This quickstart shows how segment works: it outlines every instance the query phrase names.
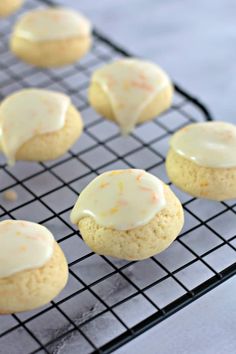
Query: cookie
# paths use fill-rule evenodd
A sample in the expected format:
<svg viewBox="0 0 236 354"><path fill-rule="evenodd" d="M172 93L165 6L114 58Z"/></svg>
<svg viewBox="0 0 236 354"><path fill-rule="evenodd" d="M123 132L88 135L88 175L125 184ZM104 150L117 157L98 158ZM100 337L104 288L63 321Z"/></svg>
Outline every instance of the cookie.
<svg viewBox="0 0 236 354"><path fill-rule="evenodd" d="M196 123L183 128L174 134L170 141L170 149L167 156L166 165L167 172L170 179L176 186L193 196L213 200L221 201L236 198L236 126L228 123L215 121L215 122Z"/></svg>
<svg viewBox="0 0 236 354"><path fill-rule="evenodd" d="M93 74L89 90L89 99L90 103L97 112L106 118L116 122L120 127L122 134L128 134L133 130L136 124L151 120L169 108L172 101L173 91L173 87L170 80L165 72L155 64L143 60L131 58L118 60L97 69Z"/></svg>
<svg viewBox="0 0 236 354"><path fill-rule="evenodd" d="M66 284L68 277L68 266L64 255L61 249L48 229L38 224L25 221L20 221L7 220L0 222L0 314L8 314L32 310L42 306L46 304L59 294Z"/></svg>
<svg viewBox="0 0 236 354"><path fill-rule="evenodd" d="M23 2L23 0L1 0L0 3L0 17L6 17L10 15L16 11L22 6Z"/></svg>
<svg viewBox="0 0 236 354"><path fill-rule="evenodd" d="M80 114L72 104L69 97L61 93L46 90L36 89L26 89L17 92L7 97L0 105L0 130L1 134L0 149L7 158L9 164L14 164L15 160L42 161L52 160L57 158L64 154L74 143L82 133L83 125Z"/></svg>
<svg viewBox="0 0 236 354"><path fill-rule="evenodd" d="M95 178L81 193L71 213L71 222L77 225L86 244L95 252L101 255L111 256L122 259L129 260L139 260L147 258L156 254L167 248L174 240L180 232L182 228L184 220L183 211L181 204L169 187L156 177L142 170L136 169L128 169L126 170L108 171Z"/></svg>
<svg viewBox="0 0 236 354"><path fill-rule="evenodd" d="M84 16L79 13L69 9L48 7L50 8L46 8L33 10L23 15L16 24L11 37L10 43L10 47L13 53L19 58L28 63L36 66L49 68L72 64L80 59L89 51L91 44L91 29L90 22Z"/></svg>

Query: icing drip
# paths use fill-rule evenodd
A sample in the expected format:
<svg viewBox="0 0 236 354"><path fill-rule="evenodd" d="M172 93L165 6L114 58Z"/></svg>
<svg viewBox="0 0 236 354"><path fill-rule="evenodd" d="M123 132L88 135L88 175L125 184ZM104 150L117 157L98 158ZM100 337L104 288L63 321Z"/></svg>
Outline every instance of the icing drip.
<svg viewBox="0 0 236 354"><path fill-rule="evenodd" d="M103 67L95 72L91 80L99 85L108 97L116 119L120 126L123 134L127 134L132 131L145 107L155 98L157 94L163 90L168 85L170 85L170 80L163 70L154 64L146 61L135 59L123 59L114 62Z"/></svg>
<svg viewBox="0 0 236 354"><path fill-rule="evenodd" d="M78 199L71 214L71 221L76 224L85 216L90 216L94 218L97 224L119 230L129 230L148 223L160 210L164 208L166 203L163 188L163 183L156 177L142 170L136 169L129 169L125 170L119 170L106 172L96 178L83 190Z"/></svg>
<svg viewBox="0 0 236 354"><path fill-rule="evenodd" d="M14 30L14 36L28 40L38 42L43 41L47 41L60 40L72 38L83 37L90 35L91 31L91 26L89 21L81 14L75 11L63 8L45 8L31 11L23 15L17 24Z"/></svg>
<svg viewBox="0 0 236 354"><path fill-rule="evenodd" d="M70 104L70 99L66 95L50 91L37 89L26 89L13 94L4 100L0 106L0 144L2 150L8 159L9 164L14 164L15 160L15 156L19 148L26 142L37 135L53 132L63 128L65 121L66 113Z"/></svg>
<svg viewBox="0 0 236 354"><path fill-rule="evenodd" d="M185 127L176 132L171 139L170 142L171 147L174 151L188 159L202 166L214 168L229 168L236 167L236 125L218 121L213 122L208 122L192 124Z"/></svg>
<svg viewBox="0 0 236 354"><path fill-rule="evenodd" d="M35 223L24 221L20 221L7 220L0 222L0 278L7 277L19 272L44 266L49 260L53 254L54 242L54 238L47 228Z"/></svg>

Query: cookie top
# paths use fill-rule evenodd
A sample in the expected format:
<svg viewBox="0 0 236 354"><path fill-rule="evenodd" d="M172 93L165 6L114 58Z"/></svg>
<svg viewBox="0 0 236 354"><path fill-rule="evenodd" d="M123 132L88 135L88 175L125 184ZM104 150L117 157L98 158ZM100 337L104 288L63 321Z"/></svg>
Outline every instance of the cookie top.
<svg viewBox="0 0 236 354"><path fill-rule="evenodd" d="M236 167L236 126L232 124L218 121L212 122L196 123L187 126L181 129L174 134L170 141L170 146L174 151L199 165L214 168L229 168Z"/></svg>
<svg viewBox="0 0 236 354"><path fill-rule="evenodd" d="M0 278L7 277L19 272L44 266L49 260L53 254L54 242L54 238L47 228L35 223L24 221L5 220L5 221L0 222Z"/></svg>
<svg viewBox="0 0 236 354"><path fill-rule="evenodd" d="M71 213L71 221L76 224L84 217L89 216L93 217L98 225L119 230L128 230L133 229L139 226L146 225L159 211L164 208L166 204L162 181L156 177L140 169L127 169L123 170L108 171L95 178L81 193Z"/></svg>
<svg viewBox="0 0 236 354"><path fill-rule="evenodd" d="M7 97L0 105L0 144L1 148L8 160L9 164L14 164L16 152L23 144L34 136L59 130L64 127L65 121L66 113L70 104L70 98L63 94L46 90L34 89L26 89L17 92Z"/></svg>
<svg viewBox="0 0 236 354"><path fill-rule="evenodd" d="M63 8L55 8L46 8L33 10L25 14L21 17L14 30L14 36L28 40L33 41L48 41L59 40L88 36L91 31L91 26L89 21L81 14L75 11Z"/></svg>
<svg viewBox="0 0 236 354"><path fill-rule="evenodd" d="M129 133L134 127L143 111L150 102L154 99L156 95L170 84L170 81L166 73L159 67L157 65L144 60L127 58L115 61L95 71L92 78L92 82L98 83L109 99L116 120L121 127L121 131L125 134Z"/></svg>

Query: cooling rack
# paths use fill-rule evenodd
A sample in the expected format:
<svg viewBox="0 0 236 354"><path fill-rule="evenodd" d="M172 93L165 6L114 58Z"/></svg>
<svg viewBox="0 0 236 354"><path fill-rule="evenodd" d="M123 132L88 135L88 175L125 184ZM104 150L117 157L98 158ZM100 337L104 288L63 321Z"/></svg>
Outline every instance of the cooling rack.
<svg viewBox="0 0 236 354"><path fill-rule="evenodd" d="M14 17L0 22L1 41L0 46L0 90L1 98L18 89L34 86L58 90L69 94L75 104L82 113L85 124L85 129L83 135L67 154L58 160L47 163L34 163L18 162L14 168L7 167L2 157L0 159L0 220L21 218L41 223L51 230L67 256L70 269L69 281L65 290L52 302L39 310L0 318L0 353L34 353L67 354L108 353L169 316L236 273L236 201L221 203L195 199L171 186L183 204L185 213L185 225L180 237L164 252L143 262L126 262L96 255L84 244L79 234L69 221L69 213L79 193L87 183L99 173L109 169L134 167L143 168L170 184L164 168L164 163L170 135L183 126L192 122L212 119L207 109L196 99L175 85L174 103L171 108L157 119L140 126L127 138L122 138L116 126L102 118L89 107L86 93L90 76L94 69L115 58L123 57L129 54L95 31L93 49L80 63L65 68L52 70L39 70L22 63L12 56L8 49L8 37L15 19ZM1 196L4 191L12 187L18 194L18 200L14 202L6 202ZM43 2L28 0L23 11L37 6Z"/></svg>

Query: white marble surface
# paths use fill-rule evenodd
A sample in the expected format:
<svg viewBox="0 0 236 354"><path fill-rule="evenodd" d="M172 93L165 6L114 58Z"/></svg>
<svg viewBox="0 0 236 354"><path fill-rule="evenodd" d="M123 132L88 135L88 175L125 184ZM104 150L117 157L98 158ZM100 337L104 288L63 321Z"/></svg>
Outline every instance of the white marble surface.
<svg viewBox="0 0 236 354"><path fill-rule="evenodd" d="M235 101L236 81L236 27L235 23L236 5L235 0L201 0L197 1L191 0L176 1L172 0L121 0L117 1L105 0L96 1L92 0L81 1L75 0L59 0L64 4L76 7L89 16L97 27L135 54L152 59L164 67L177 82L207 103L216 119L230 120L236 122L236 105Z"/></svg>
<svg viewBox="0 0 236 354"><path fill-rule="evenodd" d="M234 354L236 350L236 337L235 333L236 327L236 305L235 301L236 283L236 279L234 278L221 285L163 322L159 324L130 343L117 350L116 354L140 353L157 354L225 354Z"/></svg>
<svg viewBox="0 0 236 354"><path fill-rule="evenodd" d="M176 81L207 104L215 119L228 120L236 123L236 105L235 101L236 81L236 27L235 22L236 4L235 0L201 0L197 1L191 0L174 1L168 0L121 0L117 1L103 0L97 1L87 0L83 2L60 0L65 4L77 7L92 19L93 23L101 30L133 53L153 60L163 66ZM234 278L162 323L152 329L117 351L117 354L143 353L168 354L200 353L209 354L234 354L236 350L236 309L234 295L236 291L236 278Z"/></svg>

